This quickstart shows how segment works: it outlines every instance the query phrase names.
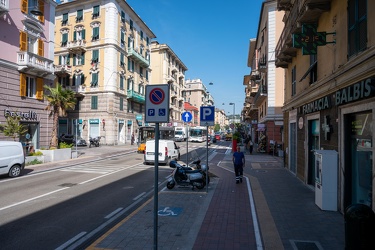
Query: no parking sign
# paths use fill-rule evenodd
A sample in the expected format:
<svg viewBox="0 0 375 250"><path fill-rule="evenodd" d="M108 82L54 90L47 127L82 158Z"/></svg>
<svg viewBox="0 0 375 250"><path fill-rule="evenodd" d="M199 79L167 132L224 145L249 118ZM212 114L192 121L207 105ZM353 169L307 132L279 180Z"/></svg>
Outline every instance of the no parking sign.
<svg viewBox="0 0 375 250"><path fill-rule="evenodd" d="M145 118L145 122L152 123L164 123L169 122L169 98L170 100L169 91L169 84L161 84L159 85L146 85L145 107L146 111Z"/></svg>

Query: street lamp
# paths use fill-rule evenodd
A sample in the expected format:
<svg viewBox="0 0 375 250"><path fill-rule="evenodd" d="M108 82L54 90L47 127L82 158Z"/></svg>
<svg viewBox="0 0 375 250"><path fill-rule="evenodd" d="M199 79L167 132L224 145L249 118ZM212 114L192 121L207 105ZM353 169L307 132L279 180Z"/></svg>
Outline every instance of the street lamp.
<svg viewBox="0 0 375 250"><path fill-rule="evenodd" d="M234 153L236 149L235 148L234 138L235 128L235 123L234 119L235 115L235 103L229 103L229 105L233 105L233 122L232 120L233 124L233 128L232 141L232 149Z"/></svg>

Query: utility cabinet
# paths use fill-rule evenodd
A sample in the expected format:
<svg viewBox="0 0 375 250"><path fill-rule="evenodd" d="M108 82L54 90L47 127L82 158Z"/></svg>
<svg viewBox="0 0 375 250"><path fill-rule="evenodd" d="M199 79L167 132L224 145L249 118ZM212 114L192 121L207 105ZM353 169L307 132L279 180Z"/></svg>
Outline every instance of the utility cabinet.
<svg viewBox="0 0 375 250"><path fill-rule="evenodd" d="M337 195L338 163L338 155L337 151L333 150L315 150L315 174L316 178L315 185L315 202L318 207L323 210L337 211Z"/></svg>

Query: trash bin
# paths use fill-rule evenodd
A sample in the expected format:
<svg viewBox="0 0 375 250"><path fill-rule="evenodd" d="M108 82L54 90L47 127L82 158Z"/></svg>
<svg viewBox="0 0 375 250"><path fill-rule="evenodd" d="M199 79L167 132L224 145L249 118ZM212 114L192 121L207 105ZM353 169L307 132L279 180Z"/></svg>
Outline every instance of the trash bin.
<svg viewBox="0 0 375 250"><path fill-rule="evenodd" d="M363 204L352 204L346 208L344 216L345 220L345 250L354 250L375 249L375 237L374 239L375 231L375 215L371 208Z"/></svg>

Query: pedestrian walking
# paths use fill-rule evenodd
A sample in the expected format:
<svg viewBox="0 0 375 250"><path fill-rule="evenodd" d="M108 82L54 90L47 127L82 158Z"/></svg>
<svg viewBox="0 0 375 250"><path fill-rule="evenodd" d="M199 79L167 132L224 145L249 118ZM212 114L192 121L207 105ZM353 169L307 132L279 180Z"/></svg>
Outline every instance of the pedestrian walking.
<svg viewBox="0 0 375 250"><path fill-rule="evenodd" d="M232 159L234 166L236 182L238 185L238 183L242 183L243 173L243 168L245 165L245 158L244 153L240 151L240 146L237 146L237 151L233 153L233 157Z"/></svg>
<svg viewBox="0 0 375 250"><path fill-rule="evenodd" d="M131 145L134 145L135 137L134 136L134 132L131 137Z"/></svg>

